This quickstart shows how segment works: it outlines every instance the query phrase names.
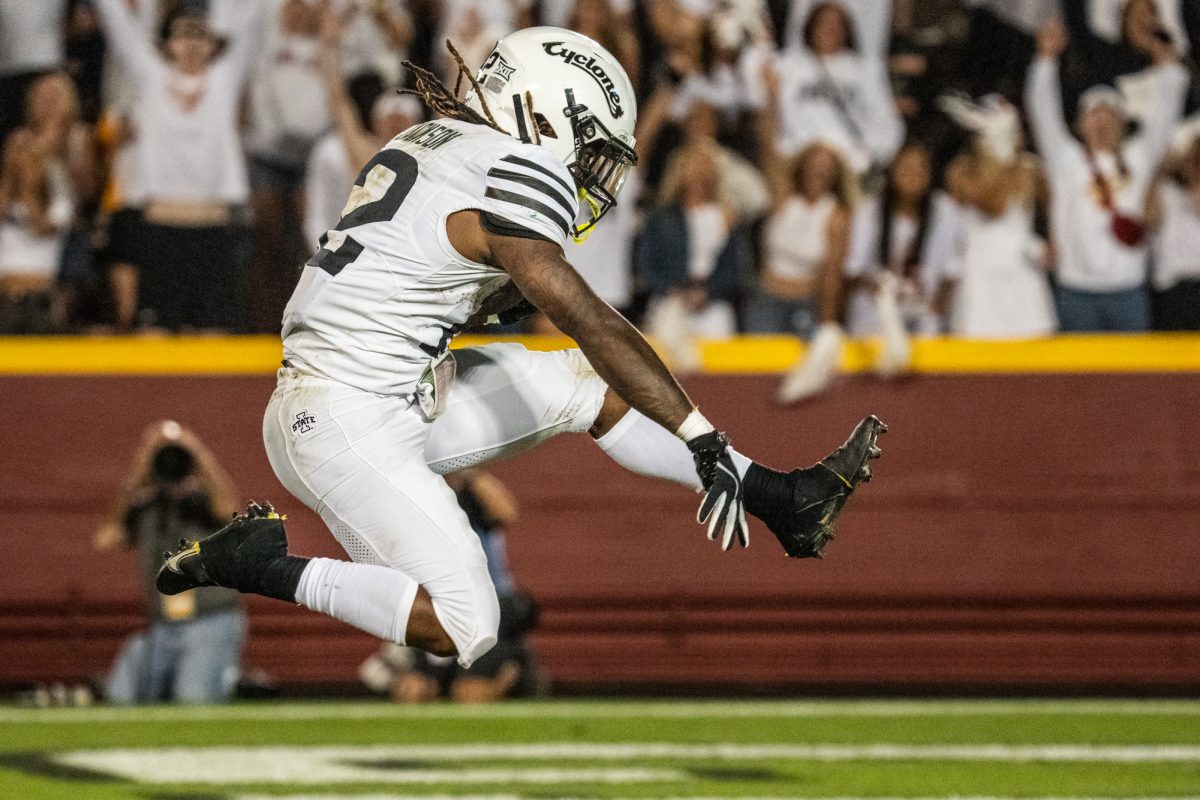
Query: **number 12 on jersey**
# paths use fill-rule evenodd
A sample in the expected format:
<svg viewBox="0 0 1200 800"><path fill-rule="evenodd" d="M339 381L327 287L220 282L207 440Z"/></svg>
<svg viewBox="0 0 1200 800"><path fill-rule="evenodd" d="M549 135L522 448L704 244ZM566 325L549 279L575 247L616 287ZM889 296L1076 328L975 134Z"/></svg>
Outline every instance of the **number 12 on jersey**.
<svg viewBox="0 0 1200 800"><path fill-rule="evenodd" d="M318 252L305 265L318 267L334 277L362 253L364 246L346 232L365 225L389 221L395 216L417 179L418 166L415 158L405 151L393 148L386 148L375 155L361 170L344 208L341 219L334 229L322 236Z"/></svg>

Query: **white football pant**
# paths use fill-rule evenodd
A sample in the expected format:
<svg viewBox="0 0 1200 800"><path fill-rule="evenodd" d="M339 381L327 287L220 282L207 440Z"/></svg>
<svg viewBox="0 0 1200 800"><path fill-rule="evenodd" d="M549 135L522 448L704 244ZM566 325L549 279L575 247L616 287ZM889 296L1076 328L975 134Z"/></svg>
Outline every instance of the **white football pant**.
<svg viewBox="0 0 1200 800"><path fill-rule="evenodd" d="M436 615L457 648L460 663L466 667L495 644L500 612L480 542L441 474L467 468L498 457L514 455L560 433L586 431L596 422L607 388L579 351L532 352L517 344L501 343L455 351L458 369L444 414L430 422L409 398L373 394L289 368L279 369L277 386L265 412L263 434L268 458L282 485L322 518L354 562L383 565L404 573L430 593Z"/></svg>

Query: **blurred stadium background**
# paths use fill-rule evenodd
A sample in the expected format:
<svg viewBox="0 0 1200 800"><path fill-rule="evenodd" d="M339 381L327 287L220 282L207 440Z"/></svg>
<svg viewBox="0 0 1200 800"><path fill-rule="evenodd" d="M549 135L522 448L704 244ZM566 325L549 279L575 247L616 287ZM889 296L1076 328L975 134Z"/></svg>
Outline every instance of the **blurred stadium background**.
<svg viewBox="0 0 1200 800"><path fill-rule="evenodd" d="M1200 400L1200 88L1200 3L1193 0L576 0L234 1L0 0L0 519L6 568L0 594L0 797L209 800L448 797L1200 798L1200 437L1194 419ZM505 530L512 579L541 609L528 641L539 675L519 699L489 706L396 704L369 695L359 671L379 642L301 608L252 598L237 702L219 706L104 706L104 679L125 639L148 623L136 552L93 553L94 536L114 507L146 426L169 418L197 434L228 473L239 498L269 498L286 513L295 551L340 556L322 524L280 488L261 449L261 416L279 359L278 318L302 263L337 214L357 168L351 158L424 114L390 90L408 83L405 57L453 77L439 42L451 37L473 67L500 34L531 23L568 25L597 37L623 61L639 89L639 168L623 209L570 254L601 295L647 330L698 403L747 452L778 468L815 460L867 412L891 425L876 480L857 496L823 562L788 561L757 524L749 551L723 554L703 540L689 493L621 472L585 439L565 437L493 470L521 507ZM244 59L240 79L180 91L226 91L236 100L175 140L154 138L140 73L120 65L112 8L123 7L147 46L176 34L177 17L206 19L221 57ZM1025 90L1039 61L1059 64L1054 94L1091 148L1087 111L1119 111L1129 144L1099 154L1082 184L1055 183L1055 169L1076 151L1049 152ZM571 345L539 319L520 328L462 337L461 345L502 336L542 349ZM1113 221L1124 214L1142 231L1134 242ZM181 202L173 172L200 188Z"/></svg>

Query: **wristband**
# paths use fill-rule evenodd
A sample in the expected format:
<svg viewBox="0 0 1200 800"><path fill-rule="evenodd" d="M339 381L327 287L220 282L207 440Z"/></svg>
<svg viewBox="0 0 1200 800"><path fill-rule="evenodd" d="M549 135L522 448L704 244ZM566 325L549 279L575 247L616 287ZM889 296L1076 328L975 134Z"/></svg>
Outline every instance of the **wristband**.
<svg viewBox="0 0 1200 800"><path fill-rule="evenodd" d="M694 408L674 434L683 441L688 442L697 437L714 431L715 427L701 414L698 408Z"/></svg>

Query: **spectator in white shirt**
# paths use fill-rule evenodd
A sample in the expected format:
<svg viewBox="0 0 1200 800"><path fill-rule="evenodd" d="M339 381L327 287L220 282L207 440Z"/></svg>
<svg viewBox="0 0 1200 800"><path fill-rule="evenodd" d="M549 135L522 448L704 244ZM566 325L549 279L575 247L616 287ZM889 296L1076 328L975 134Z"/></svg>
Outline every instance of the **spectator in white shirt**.
<svg viewBox="0 0 1200 800"><path fill-rule="evenodd" d="M31 134L34 146L57 182L64 178L73 214L67 226L65 244L58 273L61 293L68 306L72 306L78 289L93 279L90 238L81 209L91 204L98 194L100 175L94 131L91 126L81 120L80 98L75 85L66 73L59 71L44 74L31 85L26 100L26 124L21 130Z"/></svg>
<svg viewBox="0 0 1200 800"><path fill-rule="evenodd" d="M844 7L832 1L815 4L804 26L801 41L788 43L776 68L777 76L769 79L773 90L768 92L769 117L776 120L780 152L785 155L793 154L812 141L826 141L837 147L859 175L865 173L873 166L880 167L890 162L904 140L904 125L896 109L884 60L878 56L863 53L858 50L851 21Z"/></svg>
<svg viewBox="0 0 1200 800"><path fill-rule="evenodd" d="M921 144L908 144L896 155L880 198L861 204L855 214L845 272L847 279L847 329L852 336L872 336L887 332L890 305L897 304L904 328L913 335L938 335L945 328L945 315L958 270L957 253L959 223L957 210L951 198L933 188L930 152Z"/></svg>
<svg viewBox="0 0 1200 800"><path fill-rule="evenodd" d="M1155 59L1158 84L1156 109L1146 118L1140 135L1126 137L1127 123L1120 94L1110 87L1096 86L1083 94L1076 123L1081 142L1071 136L1063 112L1057 59L1068 44L1065 30L1060 23L1051 23L1040 32L1037 57L1029 72L1026 105L1037 146L1046 164L1052 199L1051 227L1057 254L1057 301L1060 326L1063 331L1145 331L1151 324L1145 229L1141 221L1146 194L1179 116L1188 78L1169 45L1158 41Z"/></svg>
<svg viewBox="0 0 1200 800"><path fill-rule="evenodd" d="M319 39L320 7L312 0L281 0L274 15L275 23L264 44L264 54L249 87L249 125L246 143L248 151L254 225L254 256L248 279L248 298L254 313L253 328L268 331L275 330L295 283L296 265L308 257L301 234L304 174L310 150L331 125L329 103L325 94L319 61Z"/></svg>
<svg viewBox="0 0 1200 800"><path fill-rule="evenodd" d="M62 324L61 306L56 287L67 231L73 215L71 191L65 170L43 153L33 133L23 129L12 133L5 144L0 172L0 334L45 334L57 332Z"/></svg>
<svg viewBox="0 0 1200 800"><path fill-rule="evenodd" d="M790 333L808 340L820 324L837 324L841 308L842 273L848 247L855 178L836 150L826 145L815 143L804 148L791 162L769 166L767 172L773 177L774 207L762 230L762 265L757 290L746 306L744 329L752 333Z"/></svg>
<svg viewBox="0 0 1200 800"><path fill-rule="evenodd" d="M962 207L961 276L953 300L950 329L954 334L970 338L1016 338L1045 336L1054 332L1057 325L1047 270L1046 244L1034 233L1034 206L1046 194L1037 159L1022 149L1021 123L1015 107L994 94L977 103L959 98L943 98L942 106L959 123L974 133L968 150L956 158L947 171L947 188Z"/></svg>
<svg viewBox="0 0 1200 800"><path fill-rule="evenodd" d="M1162 330L1183 331L1200 331L1200 125L1192 125L1166 164L1165 174L1151 193L1148 204L1148 222L1154 230L1152 249L1154 257L1155 327Z"/></svg>
<svg viewBox="0 0 1200 800"><path fill-rule="evenodd" d="M82 121L79 97L75 85L65 72L51 72L40 77L31 86L25 101L26 130L33 135L35 144L44 157L64 171L68 179L73 198L79 203L90 202L97 192L100 175L92 126Z"/></svg>
<svg viewBox="0 0 1200 800"><path fill-rule="evenodd" d="M782 162L768 149L766 171L772 178L774 208L762 230L761 265L758 284L745 309L743 327L749 333L790 333L811 341L806 351L785 375L777 391L777 400L786 404L812 397L827 388L838 370L844 334L839 323L842 301L843 270L848 248L851 209L855 195L856 177L835 149L817 142L804 148L791 162Z"/></svg>
<svg viewBox="0 0 1200 800"><path fill-rule="evenodd" d="M264 52L249 88L249 126L246 143L250 155L251 178L256 187L260 186L292 190L303 183L303 169L309 149L330 127L331 120L320 69L318 31L321 10L312 0L283 0L275 16L275 24L264 45Z"/></svg>
<svg viewBox="0 0 1200 800"><path fill-rule="evenodd" d="M750 333L794 333L809 342L802 357L786 372L774 396L781 403L793 403L822 393L832 382L839 367L845 332L841 330L842 273L850 240L850 222L857 184L856 176L836 150L816 142L805 147L791 162L781 163L771 151L765 153L767 172L773 178L774 209L762 229L761 269L756 290L745 309L743 328Z"/></svg>
<svg viewBox="0 0 1200 800"><path fill-rule="evenodd" d="M145 195L143 236L146 244L139 290L146 323L170 329L193 328L239 329L242 325L244 268L249 247L246 228L237 215L250 198L247 174L238 121L243 85L261 46L269 4L261 0L248 4L250 13L226 47L214 36L204 15L191 5L182 5L166 19L161 51L154 47L123 0L96 0L108 44L122 63L137 95L132 108L133 147L142 191Z"/></svg>

